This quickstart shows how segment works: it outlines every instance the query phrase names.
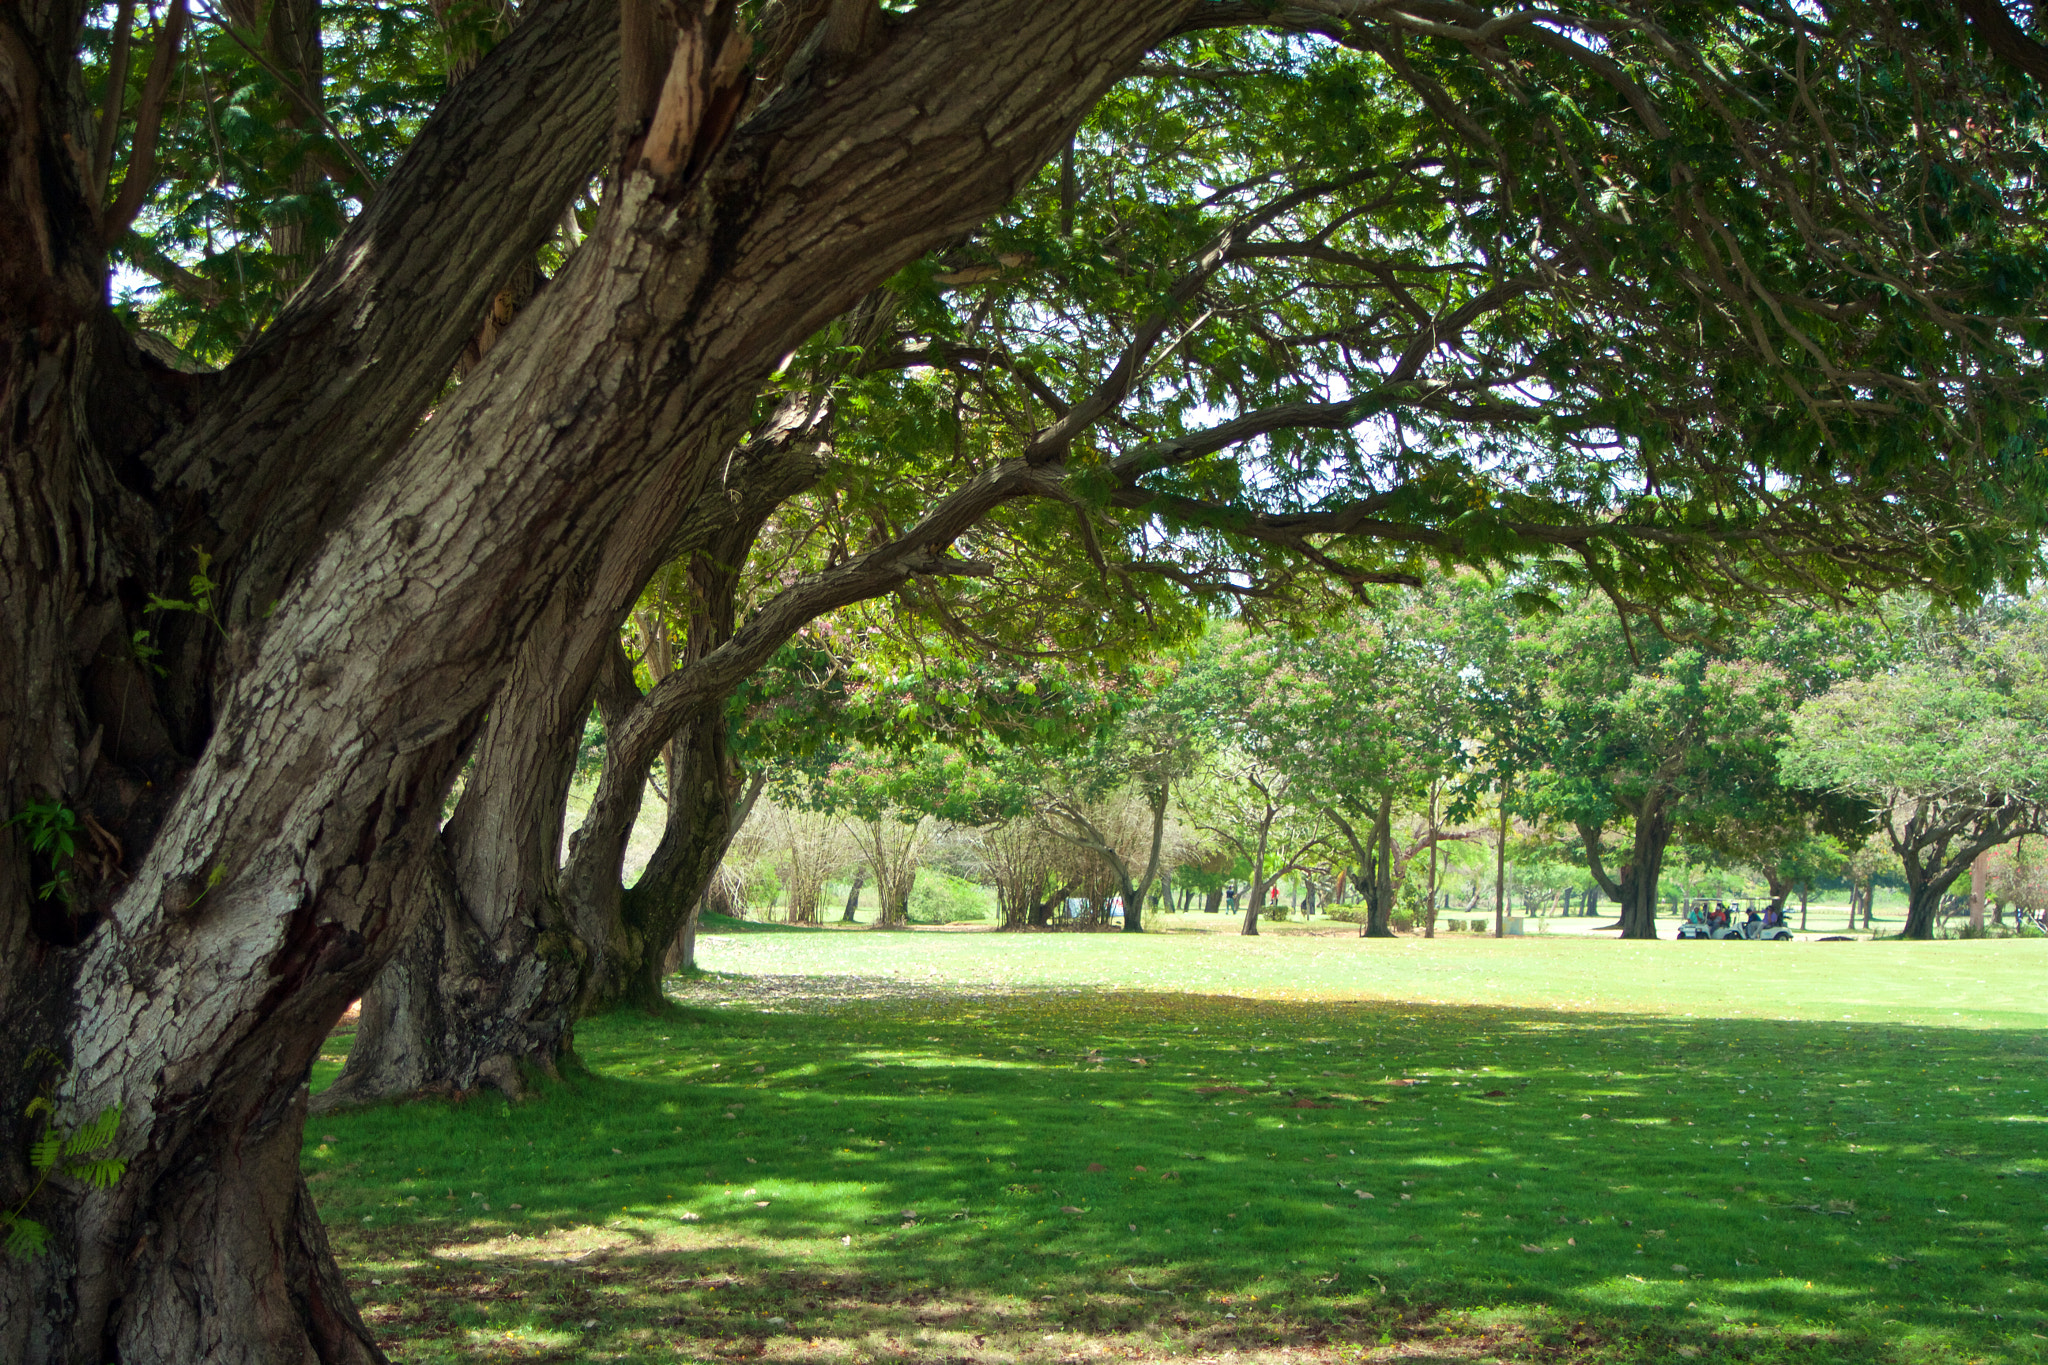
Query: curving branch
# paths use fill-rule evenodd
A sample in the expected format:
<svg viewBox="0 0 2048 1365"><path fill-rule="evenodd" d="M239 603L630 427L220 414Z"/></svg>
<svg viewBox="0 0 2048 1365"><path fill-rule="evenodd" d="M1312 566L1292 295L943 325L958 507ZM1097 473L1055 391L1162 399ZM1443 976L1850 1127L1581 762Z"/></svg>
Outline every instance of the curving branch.
<svg viewBox="0 0 2048 1365"><path fill-rule="evenodd" d="M2048 48L2015 23L2002 0L1956 0L1957 9L1984 41L1991 52L2002 61L2037 81L2048 83Z"/></svg>
<svg viewBox="0 0 2048 1365"><path fill-rule="evenodd" d="M115 145L124 115L133 39L134 0L118 0L106 81L106 99L97 128L90 183L94 194L104 194L109 181Z"/></svg>
<svg viewBox="0 0 2048 1365"><path fill-rule="evenodd" d="M163 20L157 27L143 93L137 108L128 169L101 222L101 240L108 244L120 239L132 224L155 185L155 152L172 74L176 68L188 19L187 0L172 0ZM119 123L120 90L109 92L108 125ZM103 124L101 139L111 142Z"/></svg>

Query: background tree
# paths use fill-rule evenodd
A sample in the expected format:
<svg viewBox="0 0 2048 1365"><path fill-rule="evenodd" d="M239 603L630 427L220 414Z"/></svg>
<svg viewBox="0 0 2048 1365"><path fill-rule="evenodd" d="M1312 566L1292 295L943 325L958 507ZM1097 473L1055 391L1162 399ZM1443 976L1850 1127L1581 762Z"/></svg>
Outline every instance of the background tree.
<svg viewBox="0 0 2048 1365"><path fill-rule="evenodd" d="M1035 752L1039 759L1022 775L1035 819L1046 833L1102 860L1113 876L1123 904L1123 931L1143 931L1144 905L1161 873L1168 848L1168 810L1176 785L1190 774L1197 759L1196 735L1178 662L1169 657L1134 670L1117 682L1114 714L1087 746Z"/></svg>
<svg viewBox="0 0 2048 1365"><path fill-rule="evenodd" d="M1211 755L1200 780L1191 786L1186 803L1193 826L1232 853L1249 877L1241 933L1254 937L1270 891L1282 878L1306 865L1306 861L1327 843L1332 832L1312 796L1300 791L1292 778L1253 755L1233 748Z"/></svg>
<svg viewBox="0 0 2048 1365"><path fill-rule="evenodd" d="M1654 631L1634 629L1613 610L1587 604L1528 633L1548 675L1545 698L1549 729L1549 765L1532 783L1532 798L1541 809L1577 827L1590 871L1605 893L1620 904L1623 937L1655 937L1659 879L1673 839L1687 832L1710 833L1718 821L1771 820L1770 812L1793 801L1778 789L1777 744L1799 699L1799 678L1745 650L1738 623L1695 618ZM1608 830L1626 820L1628 839L1610 872Z"/></svg>
<svg viewBox="0 0 2048 1365"><path fill-rule="evenodd" d="M1870 805L1902 868L1909 896L1905 938L1931 938L1943 895L1982 853L2048 826L2048 628L2038 607L1999 612L1980 629L1960 635L1936 657L1923 657L1871 678L1846 680L1799 709L1783 764L1791 779L1857 797Z"/></svg>

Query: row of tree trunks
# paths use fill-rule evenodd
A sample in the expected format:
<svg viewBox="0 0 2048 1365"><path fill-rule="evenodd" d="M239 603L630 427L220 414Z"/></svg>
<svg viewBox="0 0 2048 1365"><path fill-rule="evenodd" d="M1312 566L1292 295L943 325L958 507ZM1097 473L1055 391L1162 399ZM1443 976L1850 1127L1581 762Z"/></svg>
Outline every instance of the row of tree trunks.
<svg viewBox="0 0 2048 1365"><path fill-rule="evenodd" d="M567 798L579 742L594 696L618 719L639 695L617 644L628 611L654 572L675 554L729 553L734 526L757 528L776 504L815 477L815 461L803 440L757 440L728 463L728 487L685 508L644 506L616 529L595 572L531 636L494 705L454 814L443 829L445 868L421 881L420 922L411 942L364 996L358 1033L343 1074L319 1099L324 1108L426 1093L462 1093L486 1084L518 1097L532 1071L552 1076L573 1049L573 1022L580 1008L622 1000L635 973L658 976L663 961L648 962L647 939L628 922L623 894L608 894L601 876L596 895L564 896L560 862ZM605 813L629 833L637 804ZM674 882L673 852L648 870ZM592 964L591 942L602 949L602 964ZM780 438L801 431L784 424Z"/></svg>
<svg viewBox="0 0 2048 1365"><path fill-rule="evenodd" d="M558 129L608 91L588 70L552 99L522 74L513 93L491 71L507 49L559 75L592 51L581 34L521 50L519 29L453 90L400 168L263 339L217 378L151 372L111 317L92 201L76 178L78 5L30 0L12 14L0 58L0 466L9 494L0 523L0 801L9 812L45 798L94 814L109 836L105 885L56 910L34 893L19 832L0 833L0 1172L0 1198L24 1189L25 1048L40 1038L68 1059L67 1117L118 1105L127 1175L102 1192L47 1191L31 1211L54 1229L50 1253L32 1264L0 1261L0 1358L27 1362L368 1362L382 1357L349 1304L296 1171L309 1069L330 1026L405 945L444 865L443 803L520 651L639 509L688 506L705 492L763 382L808 335L922 252L988 216L1070 135L1087 108L1190 10L1189 0L1125 0L1082 8L987 0L918 7L789 92L761 117L687 127L613 181L591 237L458 389L444 384L491 295L554 227L590 162ZM135 706L132 639L145 595L184 583L194 542L209 546L220 587L207 612L163 633L167 679L141 678L148 705ZM739 649L708 680L751 672L765 656ZM538 3L532 23L609 11ZM524 194L507 186L567 164L574 172Z"/></svg>

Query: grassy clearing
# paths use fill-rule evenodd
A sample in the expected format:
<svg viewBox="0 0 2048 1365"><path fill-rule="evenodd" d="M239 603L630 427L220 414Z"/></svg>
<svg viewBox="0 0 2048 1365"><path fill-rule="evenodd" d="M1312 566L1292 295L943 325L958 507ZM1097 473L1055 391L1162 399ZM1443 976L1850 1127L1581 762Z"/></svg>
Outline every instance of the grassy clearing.
<svg viewBox="0 0 2048 1365"><path fill-rule="evenodd" d="M1433 1004L1494 1004L1731 1019L1768 1018L2024 1028L2048 1027L2048 940L1987 940L1933 944L1869 943L1626 942L1555 938L1501 939L1467 936L1360 940L1350 928L1280 926L1258 938L1173 932L1182 916L1156 934L882 934L841 931L788 934L786 926L746 924L744 932L710 940L703 959L713 969L748 974L850 974L949 987L1117 987L1292 999L1410 1000Z"/></svg>
<svg viewBox="0 0 2048 1365"><path fill-rule="evenodd" d="M775 969L693 982L673 1017L593 1020L578 1037L589 1070L528 1105L427 1103L318 1119L306 1152L312 1181L371 1318L400 1360L1057 1360L1121 1354L1148 1358L1992 1362L2048 1360L2048 1087L2036 990L2027 1028L2004 995L2048 966L2039 944L1790 945L1643 945L1682 963L1665 986L1644 983L1667 959L1601 943L1390 945L1373 989L1433 982L1440 1001L1255 999L1216 991L1305 991L1334 970L1319 939L1270 940L1227 982L1203 939L782 932L713 939L710 961ZM1697 951L1808 996L1890 998L1967 979L1991 1003L1939 1027L1857 1018L1692 1019L1745 989L1677 957ZM1492 999L1575 974L1612 983L1572 1011ZM975 952L1008 964L1021 979L991 986L967 967ZM1595 1005L1664 991L1655 1010ZM1170 994L1173 981L1208 977L1211 994ZM1561 950L1533 965L1494 953ZM1154 991L1113 990L1152 972Z"/></svg>

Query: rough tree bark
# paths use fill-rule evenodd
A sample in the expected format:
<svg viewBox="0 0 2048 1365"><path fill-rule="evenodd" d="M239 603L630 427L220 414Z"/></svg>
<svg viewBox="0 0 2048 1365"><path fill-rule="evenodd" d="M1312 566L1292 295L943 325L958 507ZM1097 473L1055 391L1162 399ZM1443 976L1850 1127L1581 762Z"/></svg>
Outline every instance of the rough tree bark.
<svg viewBox="0 0 2048 1365"><path fill-rule="evenodd" d="M626 938L618 923L579 924L561 890L560 851L575 752L594 694L611 700L615 718L635 694L617 651L620 625L657 567L678 556L725 548L735 523L758 526L775 504L815 478L817 468L801 421L782 420L727 462L727 487L682 505L649 501L635 505L535 626L495 700L456 811L444 828L434 874L419 879L422 901L413 938L364 996L361 1023L343 1075L316 1102L322 1109L425 1092L462 1093L485 1083L516 1097L524 1092L526 1067L552 1075L571 1048L574 1011L592 974L586 939L608 947Z"/></svg>
<svg viewBox="0 0 2048 1365"><path fill-rule="evenodd" d="M442 830L431 876L421 877L417 929L363 997L361 1021L343 1073L315 1104L322 1109L425 1092L462 1093L485 1083L516 1097L524 1092L523 1066L551 1075L571 1047L570 1010L580 985L586 954L560 904L557 873L568 789L596 671L611 641L606 634L555 620L534 633L497 698L455 812Z"/></svg>
<svg viewBox="0 0 2048 1365"><path fill-rule="evenodd" d="M218 376L173 375L144 361L109 313L94 199L77 174L92 133L76 73L80 0L24 0L0 33L0 630L0 804L60 800L98 828L70 903L37 899L19 832L0 837L0 1196L21 1189L25 1049L46 1043L68 1058L67 1116L119 1105L128 1175L104 1192L48 1191L33 1209L55 1232L46 1258L0 1263L0 1357L27 1362L375 1361L381 1356L349 1302L296 1169L310 1064L328 1027L408 939L438 841L442 802L516 653L615 524L643 505L685 504L703 489L753 395L792 347L920 252L983 219L1070 136L1085 110L1191 7L1189 0L1125 0L1080 8L987 0L925 5L822 61L735 123L729 69L679 42L647 152L613 183L592 236L458 390L441 389L493 291L555 226L604 123L587 112L607 102L606 6L543 3L453 91L401 166L262 338ZM146 673L130 648L148 592L178 593L196 543L214 557L205 609L158 628L165 677ZM755 666L740 649L714 675Z"/></svg>

